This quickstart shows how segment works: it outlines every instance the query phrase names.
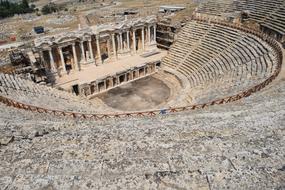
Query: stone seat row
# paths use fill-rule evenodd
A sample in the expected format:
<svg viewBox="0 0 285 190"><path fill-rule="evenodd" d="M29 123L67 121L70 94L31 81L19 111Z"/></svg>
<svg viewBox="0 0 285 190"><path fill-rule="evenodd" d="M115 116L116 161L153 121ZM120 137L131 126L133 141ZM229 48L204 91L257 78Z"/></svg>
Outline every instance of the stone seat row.
<svg viewBox="0 0 285 190"><path fill-rule="evenodd" d="M250 59L249 60L247 56L243 57L244 62L242 62L242 61L241 57L237 57L239 58L239 60L235 58L231 58L231 54L226 54L225 52L225 56L218 59L213 59L210 56L209 59L205 56L204 57L199 54L200 49L201 50L203 51L203 48L200 48L199 51L193 51L193 54L186 60L185 64L182 64L180 68L189 69L187 70L191 72L187 75L193 77L198 74L199 75L200 75L202 71L203 75L202 76L203 78L205 74L208 77L209 74L212 75L216 73L216 71L222 70L221 71L231 70L241 66L243 65L241 64L250 62L250 60L254 60L256 58L261 58L259 57L254 57ZM262 66L258 66L257 68L263 68L263 70L259 72L264 73L265 73L272 70L271 65L272 64L262 64ZM210 61L207 65L207 61L211 60L212 59L212 61ZM251 72L251 74L255 74L253 73Z"/></svg>
<svg viewBox="0 0 285 190"><path fill-rule="evenodd" d="M244 65L243 67L239 67L235 70L230 71L226 71L226 72L217 76L212 80L204 81L199 85L194 87L189 90L194 100L196 99L196 103L206 103L204 102L198 101L202 95L203 93L205 96L210 95L207 100L211 100L213 99L210 99L215 97L215 99L221 98L239 93L256 85L263 81L268 77L271 76L267 73L264 73L264 75L261 74L257 75L251 73L255 72L256 73L258 69L255 65L259 65L254 62L251 63L253 64ZM200 93L194 93L199 86L204 90L197 91ZM232 74L230 78L227 76L229 72ZM211 89L209 86L211 86L211 85L216 87Z"/></svg>
<svg viewBox="0 0 285 190"><path fill-rule="evenodd" d="M167 171L168 164L165 160L164 147L171 151L173 159L170 163L175 166L181 166L181 156L194 155L199 159L192 159L184 166L185 174L180 168L178 177L180 187L188 178L190 170L194 176L201 176L201 180L196 177L193 183L188 180L184 187L186 188L193 185L207 188L204 175L200 175L193 172L193 168L197 168L202 171L209 171L219 176L230 170L226 178L231 180L216 183L213 179L213 183L217 189L235 188L241 187L240 178L244 186L253 186L258 178L262 183L258 189L269 189L282 185L282 179L274 178L282 172L276 174L277 169L282 167L282 160L279 155L284 153L282 146L283 140L282 135L271 131L279 131L282 124L282 115L284 115L284 85L280 84L283 90L281 94L277 84L267 95L258 95L253 98L249 97L240 104L235 103L224 106L212 106L211 108L183 113L151 118L139 117L140 118L109 120L101 122L91 120L78 122L61 121L55 122L55 118L40 116L5 106L0 103L0 117L6 119L0 120L1 130L9 135L15 135L14 129L19 134L28 134L43 128L50 133L39 138L26 139L15 136L15 141L1 148L1 166L3 170L2 181L5 187L16 188L24 185L29 189L45 187L50 182L54 188L63 189L73 188L75 184L82 187L95 187L109 188L111 182L118 186L118 181L126 181L122 188L130 187L130 182L124 179L136 178L135 185L144 188L152 178L145 179L145 173L155 174L157 167ZM217 150L224 152L238 170L232 169L222 156L212 153ZM262 159L258 150L281 152L280 154L269 154L270 158ZM160 152L162 156L149 156L149 149L153 152ZM172 142L175 148L169 148L169 141L174 138L178 140ZM207 148L212 151L199 151L192 147L202 147L203 150ZM31 132L28 127L18 129L18 125L32 126ZM148 143L148 146L140 146L138 151L137 143ZM195 140L189 141L193 134L194 129ZM260 171L260 166L265 167L266 172ZM103 168L101 174L95 171L99 168ZM113 151L121 152L114 156ZM95 181L101 177L103 182ZM52 131L53 127L61 131ZM9 120L9 127L4 128L8 122ZM251 142L259 142L260 146ZM118 179L118 173L123 177ZM17 115L18 123L14 120ZM74 176L78 176L74 182ZM248 167L250 163L252 167Z"/></svg>
<svg viewBox="0 0 285 190"><path fill-rule="evenodd" d="M75 96L66 92L55 89L45 86L36 84L31 81L26 80L18 77L6 74L0 73L0 94L5 97L11 98L20 102L41 107L46 107L46 108L62 110L79 112L83 111L94 112L106 109L105 105L101 102L96 100L91 102L84 98Z"/></svg>
<svg viewBox="0 0 285 190"><path fill-rule="evenodd" d="M219 99L223 97L228 96L235 95L235 94L243 92L244 90L249 88L258 84L262 81L265 80L262 76L254 76L248 75L248 70L252 69L245 66L246 67L241 67L236 71L230 71L222 75L219 76L221 77L216 77L214 81L208 81L203 84L200 85L190 89L191 94L193 101L193 103L197 103L199 104L208 102L213 100L214 99Z"/></svg>
<svg viewBox="0 0 285 190"><path fill-rule="evenodd" d="M278 61L277 54L271 46L256 36L240 31L236 29L217 24L206 23L207 28L203 22L204 31L199 31L200 38L198 41L194 39L192 44L190 40L186 40L187 38L191 38L196 35L191 27L199 26L199 22L191 21L187 26L182 29L177 40L171 48L168 55L163 60L163 64L173 70L176 70L188 79L188 82L191 89L201 86L210 84L214 84L229 73L231 73L231 82L226 83L223 85L219 85L214 91L222 92L222 88L229 89L233 92L239 92L247 86L247 88L264 80L272 74L275 70L275 66ZM225 93L212 94L215 96L225 96ZM190 42L187 46L184 42ZM236 91L232 89L236 87ZM227 92L230 90L224 90Z"/></svg>
<svg viewBox="0 0 285 190"><path fill-rule="evenodd" d="M283 0L278 0L274 1L268 0L261 0L257 1L253 0L245 0L235 1L231 0L227 2L219 0L211 0L205 3L201 3L196 12L202 14L211 16L222 17L224 13L233 13L237 11L239 12L243 11L247 11L249 14L249 19L250 19L284 36L285 34L285 4ZM277 38L280 39L280 37Z"/></svg>
<svg viewBox="0 0 285 190"><path fill-rule="evenodd" d="M272 13L263 21L261 21L261 24L268 26L273 29L284 35L285 35L285 6L281 7L280 7L278 11Z"/></svg>

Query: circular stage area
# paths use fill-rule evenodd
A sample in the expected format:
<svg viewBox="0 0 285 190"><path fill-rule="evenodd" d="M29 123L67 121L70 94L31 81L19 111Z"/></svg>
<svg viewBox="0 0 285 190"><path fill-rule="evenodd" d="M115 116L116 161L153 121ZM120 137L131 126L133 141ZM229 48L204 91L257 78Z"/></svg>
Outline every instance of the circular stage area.
<svg viewBox="0 0 285 190"><path fill-rule="evenodd" d="M131 83L126 84L116 88L112 89L105 93L98 96L104 103L113 108L123 111L131 111L146 110L151 109L162 106L166 103L170 96L170 88L162 81L156 78L152 77L145 77L147 78L140 79Z"/></svg>

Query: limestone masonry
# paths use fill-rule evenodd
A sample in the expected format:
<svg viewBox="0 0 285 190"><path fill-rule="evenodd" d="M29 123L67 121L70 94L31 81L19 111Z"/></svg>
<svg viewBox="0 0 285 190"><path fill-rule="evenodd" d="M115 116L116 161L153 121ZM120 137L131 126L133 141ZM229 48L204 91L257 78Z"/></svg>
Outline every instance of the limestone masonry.
<svg viewBox="0 0 285 190"><path fill-rule="evenodd" d="M54 1L48 6L63 6L56 13L41 15L40 11L0 20L0 37L5 38L0 47L0 190L31 189L53 190L98 189L157 189L210 190L233 189L250 190L254 189L275 190L285 190L285 71L284 67L285 43L285 0L210 0L188 1L184 0L154 1L121 0L75 1ZM16 33L7 42L8 28L13 24ZM43 0L33 2L38 10L47 3Z"/></svg>

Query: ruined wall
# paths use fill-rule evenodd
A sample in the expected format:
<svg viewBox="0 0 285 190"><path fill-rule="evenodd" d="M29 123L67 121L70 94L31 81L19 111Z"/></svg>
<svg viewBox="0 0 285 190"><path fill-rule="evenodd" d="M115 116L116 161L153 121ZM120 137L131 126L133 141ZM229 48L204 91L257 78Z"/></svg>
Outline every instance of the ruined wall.
<svg viewBox="0 0 285 190"><path fill-rule="evenodd" d="M181 26L176 26L168 24L162 23L158 23L157 25L156 36L156 40L158 48L169 49L173 42L174 42L175 38L175 34L180 30Z"/></svg>

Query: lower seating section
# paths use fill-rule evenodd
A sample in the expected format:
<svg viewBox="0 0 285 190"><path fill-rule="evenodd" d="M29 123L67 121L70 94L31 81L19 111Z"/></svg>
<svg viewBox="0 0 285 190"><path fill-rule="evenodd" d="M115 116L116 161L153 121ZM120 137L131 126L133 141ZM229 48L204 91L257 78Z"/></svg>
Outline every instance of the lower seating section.
<svg viewBox="0 0 285 190"><path fill-rule="evenodd" d="M179 34L178 38L163 61L164 66L168 67L182 74L187 78L189 85L189 92L193 99L193 103L205 103L209 101L227 96L233 95L256 85L262 82L272 75L278 62L277 53L271 46L259 38L252 34L247 33L235 28L230 27L220 24L193 20L185 26Z"/></svg>
<svg viewBox="0 0 285 190"><path fill-rule="evenodd" d="M31 105L45 108L53 110L69 111L76 112L82 112L95 113L99 111L104 111L107 109L109 110L110 108L106 106L98 99L93 99L92 102L87 100L86 98L75 96L67 92L58 90L47 86L35 84L34 82L12 75L0 73L0 95L17 101L23 103Z"/></svg>
<svg viewBox="0 0 285 190"><path fill-rule="evenodd" d="M218 106L213 106L206 109L157 117L148 117L112 119L102 121L84 120L78 121L65 120L43 114L34 113L6 106L0 103L0 161L0 179L1 189L122 189L209 189L209 183L212 189L224 190L229 189L284 189L284 155L285 133L284 129L285 99L285 80L279 83L268 87L259 93L245 99L241 102Z"/></svg>

